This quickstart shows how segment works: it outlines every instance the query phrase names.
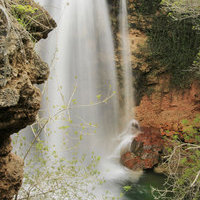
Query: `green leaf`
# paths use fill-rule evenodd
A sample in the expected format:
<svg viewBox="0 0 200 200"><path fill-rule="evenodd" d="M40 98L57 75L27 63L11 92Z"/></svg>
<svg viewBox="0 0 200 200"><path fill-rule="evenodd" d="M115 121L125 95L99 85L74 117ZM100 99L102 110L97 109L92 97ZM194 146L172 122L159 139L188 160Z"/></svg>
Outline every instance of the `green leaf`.
<svg viewBox="0 0 200 200"><path fill-rule="evenodd" d="M97 99L101 99L102 94L101 96L101 94L97 95L96 94Z"/></svg>
<svg viewBox="0 0 200 200"><path fill-rule="evenodd" d="M83 139L83 135L81 133L80 138L81 141Z"/></svg>
<svg viewBox="0 0 200 200"><path fill-rule="evenodd" d="M69 126L62 126L58 128L64 130L69 128Z"/></svg>
<svg viewBox="0 0 200 200"><path fill-rule="evenodd" d="M185 164L187 162L187 158L184 158L180 160L180 164Z"/></svg>
<svg viewBox="0 0 200 200"><path fill-rule="evenodd" d="M128 185L123 187L124 191L128 192L128 190L129 192L132 188L133 187Z"/></svg>

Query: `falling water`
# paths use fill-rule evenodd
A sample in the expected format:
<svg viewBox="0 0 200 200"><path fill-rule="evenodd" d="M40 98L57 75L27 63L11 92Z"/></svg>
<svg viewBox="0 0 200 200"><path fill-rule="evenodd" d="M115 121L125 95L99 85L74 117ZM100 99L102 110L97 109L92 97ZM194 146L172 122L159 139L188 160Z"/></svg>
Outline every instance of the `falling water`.
<svg viewBox="0 0 200 200"><path fill-rule="evenodd" d="M118 131L118 104L116 91L117 85L114 60L114 52L110 25L106 2L103 0L72 0L67 6L64 0L60 6L64 7L57 31L53 32L56 43L57 51L54 63L55 68L50 71L54 79L48 82L48 93L49 105L55 109L50 108L51 115L59 110L59 104L63 108L71 107L64 117L64 115L51 124L49 128L53 131L67 132L60 127L69 126L68 133L76 132L82 140L79 145L82 153L95 152L103 155L114 150L110 142L116 135ZM64 138L63 134L52 134L50 143L54 144L57 151L61 154L65 154L62 145ZM50 60L53 56L53 52L48 52L50 56L41 51L41 53L49 64L51 64ZM70 147L75 145L70 139ZM40 49L46 49L47 47L40 47ZM51 35L49 40L53 37Z"/></svg>
<svg viewBox="0 0 200 200"><path fill-rule="evenodd" d="M92 152L101 156L101 162L99 166L102 176L105 176L107 186L99 188L99 192L107 187L114 193L120 193L118 184L128 179L137 180L140 174L127 169L120 164L120 156L123 150L130 147L131 142L135 136L133 133L139 130L132 129L135 125L135 121L131 121L124 132L119 137L119 124L123 117L119 110L118 99L117 82L114 59L114 51L112 35L108 12L107 5L105 0L72 0L68 2L64 0L57 1L39 0L39 3L43 5L57 21L58 28L49 34L48 40L40 42L38 49L44 61L48 63L51 68L51 77L45 87L45 92L43 103L43 109L48 111L42 117L54 116L46 129L47 134L51 135L45 139L52 150L56 150L61 157L70 157L76 151L79 157L84 153L88 155ZM131 118L130 109L133 108L133 96L131 75L130 50L128 39L128 31L126 1L121 0L121 20L122 55L124 70L124 110L125 119L124 123L128 124Z"/></svg>
<svg viewBox="0 0 200 200"><path fill-rule="evenodd" d="M127 0L120 0L120 12L119 16L120 26L120 36L121 41L120 45L121 49L121 61L123 72L122 76L123 78L123 95L122 93L124 100L123 104L124 106L123 111L124 115L123 122L125 125L129 121L134 117L134 114L132 110L134 105L134 100L133 81L133 77L131 65L130 43L129 39L128 24L127 4Z"/></svg>

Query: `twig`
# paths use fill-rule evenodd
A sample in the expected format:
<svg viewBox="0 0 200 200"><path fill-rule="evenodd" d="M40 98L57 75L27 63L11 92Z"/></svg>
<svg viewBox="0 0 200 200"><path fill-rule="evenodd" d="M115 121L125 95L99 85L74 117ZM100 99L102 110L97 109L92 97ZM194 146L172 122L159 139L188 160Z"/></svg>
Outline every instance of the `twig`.
<svg viewBox="0 0 200 200"><path fill-rule="evenodd" d="M31 144L24 157L24 161L25 160L31 149L34 144L40 135L47 124L48 124L49 120L50 119L48 119L41 128L39 132L35 137Z"/></svg>
<svg viewBox="0 0 200 200"><path fill-rule="evenodd" d="M77 80L74 87L74 89L70 98L68 102L67 108L68 112L69 120L70 122L71 118L70 113L68 107L69 109L73 96L75 95L77 88Z"/></svg>
<svg viewBox="0 0 200 200"><path fill-rule="evenodd" d="M199 170L194 180L190 186L191 187L193 187L199 177L200 173L200 170Z"/></svg>

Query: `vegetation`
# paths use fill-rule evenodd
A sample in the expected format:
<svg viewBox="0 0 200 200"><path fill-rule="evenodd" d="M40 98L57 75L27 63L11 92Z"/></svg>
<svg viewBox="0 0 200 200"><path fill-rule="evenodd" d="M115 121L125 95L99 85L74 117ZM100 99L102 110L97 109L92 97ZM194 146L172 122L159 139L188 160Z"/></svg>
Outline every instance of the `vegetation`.
<svg viewBox="0 0 200 200"><path fill-rule="evenodd" d="M97 170L97 166L101 158L93 153L90 155L92 156L83 154L78 156L76 149L82 139L83 135L78 132L74 132L73 134L69 133L70 137L74 135L73 139L77 140L77 143L73 145L73 152L67 144L65 144L65 149L61 150L67 154L71 154L67 158L63 155L61 157L55 148L54 150L54 146L50 148L47 142L41 139L47 134L50 138L51 133L47 132L51 130L45 130L43 126L36 131L32 126L34 138L32 143L30 145L30 139L29 139L22 135L23 133L18 134L13 137L13 143L17 154L24 158L25 162L25 171L24 176L23 185L19 193L15 199L18 200L27 199L25 200L62 199L89 199L93 200L96 199L95 190L97 186L101 185L105 182L104 178L100 176L100 172ZM113 195L105 192L104 196L108 198L109 197ZM68 128L60 127L65 130ZM66 139L62 142L65 143ZM40 126L42 123L40 120ZM60 146L64 146L61 143Z"/></svg>
<svg viewBox="0 0 200 200"><path fill-rule="evenodd" d="M26 28L27 28L27 26L31 23L32 19L27 20L27 15L33 14L39 9L35 8L34 8L30 5L24 5L16 4L18 5L14 5L10 6L12 7L11 11L13 16L15 16L17 20L20 24Z"/></svg>
<svg viewBox="0 0 200 200"><path fill-rule="evenodd" d="M74 120L70 114L74 107L82 107L95 106L99 104L106 103L111 99L115 92L111 93L110 96L103 98L101 94L96 95L96 102L91 103L91 105L78 105L77 101L74 97L77 90L77 77L75 77L75 84L74 89L70 97L67 102L62 92L62 86L58 86L58 91L61 96L63 101L63 105L54 105L53 108L56 112L51 116L45 117L38 119L36 123L31 126L32 138L21 135L24 133L19 133L13 137L13 144L15 147L15 153L25 159L25 170L23 184L18 194L15 198L15 200L38 200L51 199L60 200L65 199L98 200L96 189L106 182L102 176L97 166L101 160L100 156L94 154L94 152L88 152L88 155L79 153L78 152L80 144L85 137L91 137L91 134L95 134L96 132L97 125L94 124L81 119L81 124L74 124ZM114 197L112 193L108 190L101 194L103 199L111 199L116 200L121 197ZM59 147L52 143L49 139L52 134L56 135L56 140L59 140L60 135L64 135L59 143ZM48 125L52 123L57 123L58 120L62 123L53 131ZM62 145L62 154L60 154L59 149ZM46 101L49 106L49 100L47 96Z"/></svg>
<svg viewBox="0 0 200 200"><path fill-rule="evenodd" d="M158 190L154 188L153 192L155 199L170 200L198 200L200 197L200 137L200 116L197 116L193 121L186 120L182 120L183 132L179 133L174 133L172 138L167 142L173 144L167 150L168 152L166 156L164 157L165 161L163 164L167 169L168 173L168 177L165 186L165 190Z"/></svg>
<svg viewBox="0 0 200 200"><path fill-rule="evenodd" d="M136 11L139 13L143 14L141 15L146 15L153 14L157 11L160 6L160 4L161 0L148 1L144 0L139 0L141 1L136 1L134 2Z"/></svg>
<svg viewBox="0 0 200 200"><path fill-rule="evenodd" d="M164 5L165 10L172 19L176 21L182 22L183 21L190 21L190 22L193 26L192 25L192 30L193 30L197 33L196 38L195 38L199 45L199 40L200 20L200 2L197 0L187 1L189 0L178 0L180 1L174 0L162 0L162 5ZM197 52L196 57L193 61L193 65L190 66L190 70L189 71L195 72L199 72L200 68L199 55ZM199 46L197 50L199 51Z"/></svg>
<svg viewBox="0 0 200 200"><path fill-rule="evenodd" d="M53 152L43 140L39 140L39 141L35 143L31 150L30 155L26 157L25 164L25 170L23 183L22 187L19 192L15 199L20 200L24 199L26 200L63 199L89 199L93 200L96 198L94 191L96 186L104 183L104 179L99 177L100 173L96 167L100 160L100 157L98 157L93 154L91 155L90 162L86 164L86 155L82 155L79 159L75 153L74 153L71 159L67 159L64 157L60 157L55 150ZM20 146L17 153L23 152L29 142L25 137L21 138L18 134L14 139L14 143L20 144Z"/></svg>
<svg viewBox="0 0 200 200"><path fill-rule="evenodd" d="M192 67L194 62L197 58L200 46L200 34L198 26L200 24L199 17L197 13L195 14L191 11L192 7L187 7L189 1L162 1L164 12L161 10L159 15L153 18L152 27L148 32L149 38L149 45L151 53L150 57L153 57L153 59L159 61L160 66L165 66L166 70L171 74L171 86L173 87L184 88L190 86L191 78L197 78L196 74L192 76L190 75L199 70L197 67L197 61L194 67L196 68ZM200 7L195 7L195 10L200 10Z"/></svg>
<svg viewBox="0 0 200 200"><path fill-rule="evenodd" d="M161 2L163 6L164 4L165 9L168 13L170 15L176 20L182 20L190 18L194 18L193 19L197 26L199 26L199 16L200 2L197 0L187 1L189 0L162 0Z"/></svg>

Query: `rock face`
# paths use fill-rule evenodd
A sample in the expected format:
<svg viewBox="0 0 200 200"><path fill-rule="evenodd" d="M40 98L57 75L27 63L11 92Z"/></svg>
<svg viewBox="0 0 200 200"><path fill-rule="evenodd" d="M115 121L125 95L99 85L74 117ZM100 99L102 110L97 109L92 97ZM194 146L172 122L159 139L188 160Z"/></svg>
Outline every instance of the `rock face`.
<svg viewBox="0 0 200 200"><path fill-rule="evenodd" d="M33 123L40 107L40 92L38 88L33 84L38 84L42 83L47 79L49 72L47 64L43 62L35 52L34 49L34 44L32 40L29 32L24 29L14 18L7 18L9 11L8 9L1 12L1 32L0 39L2 44L0 48L0 109L0 136L6 136L18 131L28 125ZM46 24L47 20L49 24L49 32L55 26L55 22L51 19L48 21L48 16L45 11L39 9L37 15L43 14L42 16L46 18ZM43 35L41 34L40 33L41 37L36 39L41 39ZM42 19L41 23L43 23L43 19ZM5 24L11 24L6 26ZM44 36L46 37L47 32ZM30 31L32 29L29 27Z"/></svg>
<svg viewBox="0 0 200 200"><path fill-rule="evenodd" d="M154 127L158 128L162 130L166 130L181 131L182 129L181 124L181 120L186 119L193 119L196 115L200 113L200 93L199 84L194 83L190 89L180 90L179 91L175 90L169 91L165 93L156 92L149 96L145 95L142 99L139 106L135 108L137 118L143 126L150 127Z"/></svg>
<svg viewBox="0 0 200 200"><path fill-rule="evenodd" d="M155 165L159 163L160 155L162 151L163 147L163 141L161 137L160 131L157 129L155 129L143 128L143 132L136 137L133 141L131 147L131 152L126 153L122 156L121 160L124 165L130 169L137 170L150 169L154 167Z"/></svg>
<svg viewBox="0 0 200 200"><path fill-rule="evenodd" d="M33 84L39 84L48 79L49 71L47 64L43 62L34 50L34 44L33 40L38 41L39 39L46 38L48 34L56 25L54 21L42 7L30 0L22 1L12 1L6 1L5 4L0 3L0 199L5 200L11 199L17 192L21 186L23 174L23 160L12 153L11 154L10 135L20 130L33 123L40 107L41 95L39 89ZM27 12L18 14L16 10L21 3L23 8L23 6L29 5L29 8L33 8L34 12ZM24 24L17 23L23 15ZM29 20L29 25L25 26L27 20ZM34 16L38 16L36 21ZM24 18L25 15L27 19Z"/></svg>
<svg viewBox="0 0 200 200"><path fill-rule="evenodd" d="M23 171L23 160L11 152L12 148L11 145L11 141L10 137L7 137L0 141L0 188L0 199L5 200L9 200L13 199L13 197L18 191L22 183Z"/></svg>

